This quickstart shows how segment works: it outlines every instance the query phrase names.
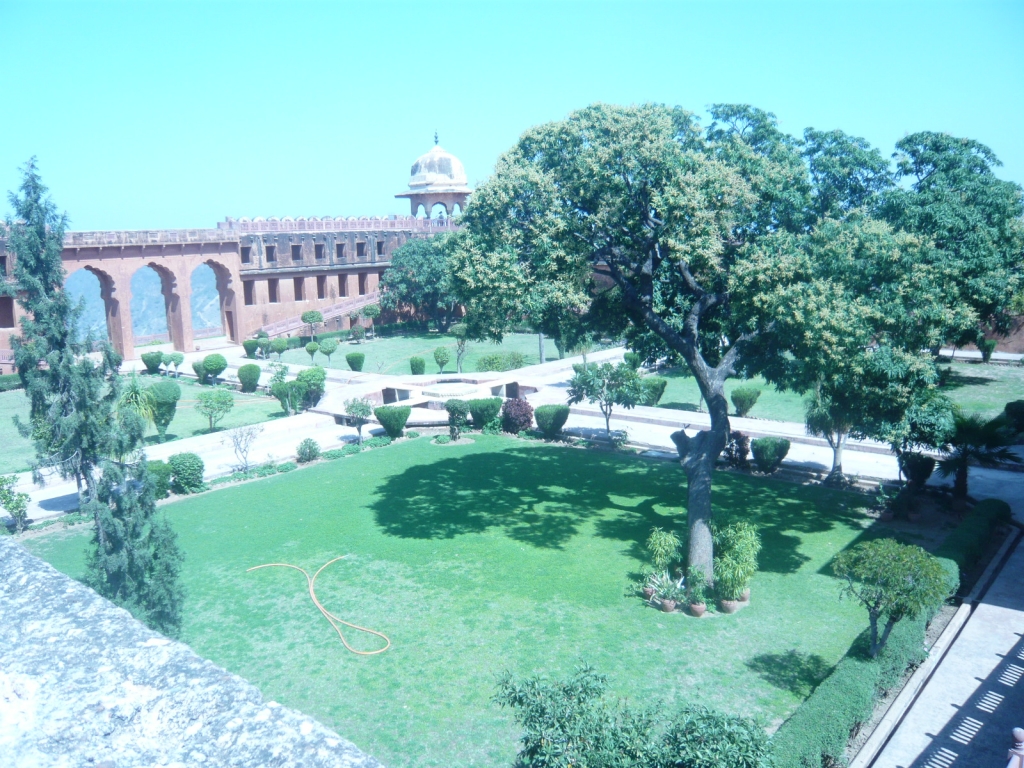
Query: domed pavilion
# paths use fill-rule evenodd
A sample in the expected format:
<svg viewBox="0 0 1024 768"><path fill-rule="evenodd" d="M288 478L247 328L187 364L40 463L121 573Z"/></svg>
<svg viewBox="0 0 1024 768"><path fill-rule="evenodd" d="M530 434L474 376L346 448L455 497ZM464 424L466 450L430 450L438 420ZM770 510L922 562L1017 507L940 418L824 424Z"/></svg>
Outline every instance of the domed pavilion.
<svg viewBox="0 0 1024 768"><path fill-rule="evenodd" d="M396 198L409 198L412 215L417 216L421 205L427 218L436 206L440 206L435 217L447 218L462 210L472 190L468 186L468 179L461 161L438 145L438 140L435 133L435 144L429 151L418 158L412 166L408 191L397 194Z"/></svg>

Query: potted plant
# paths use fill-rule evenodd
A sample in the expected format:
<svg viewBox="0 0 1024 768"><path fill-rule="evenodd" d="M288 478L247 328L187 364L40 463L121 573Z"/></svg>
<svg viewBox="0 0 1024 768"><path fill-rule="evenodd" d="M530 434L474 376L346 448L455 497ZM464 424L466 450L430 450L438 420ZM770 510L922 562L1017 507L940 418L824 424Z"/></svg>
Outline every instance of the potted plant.
<svg viewBox="0 0 1024 768"><path fill-rule="evenodd" d="M686 581L688 602L690 611L693 616L699 618L705 614L708 588L707 580L703 572L697 568L691 567L689 570Z"/></svg>
<svg viewBox="0 0 1024 768"><path fill-rule="evenodd" d="M714 560L715 586L719 601L719 608L724 613L735 613L749 598L749 583L757 569L757 557L761 547L756 527L745 521L714 529L714 542L717 550Z"/></svg>
<svg viewBox="0 0 1024 768"><path fill-rule="evenodd" d="M677 605L683 597L682 589L673 581L669 578L668 583L658 589L657 596L660 602L661 611L670 613L675 611Z"/></svg>

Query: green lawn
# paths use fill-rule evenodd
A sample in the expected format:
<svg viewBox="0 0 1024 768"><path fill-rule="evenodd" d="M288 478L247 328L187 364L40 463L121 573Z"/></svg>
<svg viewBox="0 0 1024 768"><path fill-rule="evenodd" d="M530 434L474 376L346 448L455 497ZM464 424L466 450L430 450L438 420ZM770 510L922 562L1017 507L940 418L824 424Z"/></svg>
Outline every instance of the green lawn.
<svg viewBox="0 0 1024 768"><path fill-rule="evenodd" d="M235 399L233 407L218 425L218 430L224 430L286 416L277 399L261 395L244 394L234 390L229 390ZM178 402L174 418L167 431L167 440L184 438L207 433L209 426L208 419L195 410L200 392L210 389L187 379L178 379L183 394ZM157 433L155 427L150 424L146 439L147 443L152 444L157 443ZM155 381L157 377L143 376L143 382Z"/></svg>
<svg viewBox="0 0 1024 768"><path fill-rule="evenodd" d="M866 615L851 602L838 600L839 586L825 568L835 553L850 544L867 526L856 495L723 473L715 476L716 506L761 525L764 546L750 606L732 617L716 615L698 621L681 614L665 615L623 595L624 582L640 564L641 543L654 525L678 529L683 525L685 492L677 464L473 434L474 444L442 447L420 439L184 500L166 506L187 559L183 574L188 592L183 638L200 654L254 682L268 697L316 717L390 766L510 766L518 733L508 714L489 701L501 670L563 676L584 659L609 676L614 692L635 701L698 702L777 723L790 714L866 626ZM311 571L338 555L350 555L320 576L317 596L339 617L389 634L394 647L382 655L362 657L348 653L310 601L302 575L281 567L249 573L245 569L271 562L293 563ZM25 545L70 575L81 575L87 531L72 529L25 541ZM351 634L351 642L371 647L373 639Z"/></svg>
<svg viewBox="0 0 1024 768"><path fill-rule="evenodd" d="M373 373L398 374L410 374L409 359L414 356L422 357L426 364L425 372L429 374L439 372L432 353L439 346L448 347L451 359L444 370L449 373L456 372L454 340L449 336L433 333L375 339L357 344L343 340L330 360L318 353L315 358L316 364L348 370L345 355L351 352L361 352L367 356L362 371ZM507 334L501 344L486 342L469 342L463 366L464 373L478 371L477 362L483 356L500 352L517 351L525 356L527 366L539 363L538 336L531 334ZM286 352L283 356L283 362L310 365L310 356L302 348ZM558 354L553 341L545 339L545 352L548 362L557 358Z"/></svg>
<svg viewBox="0 0 1024 768"><path fill-rule="evenodd" d="M3 439L0 443L0 475L26 471L30 468L30 461L35 456L31 440L20 435L12 420L15 415L27 423L29 415L29 401L24 390L13 390L0 393L0 434L3 434Z"/></svg>
<svg viewBox="0 0 1024 768"><path fill-rule="evenodd" d="M804 406L802 396L789 392L780 392L759 376L750 380L730 379L725 382L726 396L730 394L734 388L748 384L757 387L761 390L761 395L749 415L753 417L783 421L804 422ZM660 408L694 411L698 409L700 394L695 379L678 371L673 371L660 374L670 381L659 404ZM730 413L734 412L730 399Z"/></svg>
<svg viewBox="0 0 1024 768"><path fill-rule="evenodd" d="M1003 411L1005 404L1009 401L1024 399L1024 366L1013 366L973 363L955 363L940 368L951 368L951 373L947 382L942 388L943 392L968 412L978 412L991 419Z"/></svg>

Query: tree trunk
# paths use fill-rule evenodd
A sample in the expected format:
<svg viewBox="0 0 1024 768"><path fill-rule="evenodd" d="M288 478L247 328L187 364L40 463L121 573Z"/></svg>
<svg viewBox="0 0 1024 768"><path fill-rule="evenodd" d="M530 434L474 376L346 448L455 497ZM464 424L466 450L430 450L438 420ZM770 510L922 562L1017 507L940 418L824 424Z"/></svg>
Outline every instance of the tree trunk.
<svg viewBox="0 0 1024 768"><path fill-rule="evenodd" d="M878 646L878 615L873 611L869 611L870 639L870 645L869 652L872 657L876 657Z"/></svg>
<svg viewBox="0 0 1024 768"><path fill-rule="evenodd" d="M842 459L843 447L845 435L842 433L837 433L832 446L833 450L833 462L830 474L833 476L843 474L842 465Z"/></svg>
<svg viewBox="0 0 1024 768"><path fill-rule="evenodd" d="M544 364L546 361L545 355L544 338L544 333L538 333L539 355L539 360L540 364Z"/></svg>
<svg viewBox="0 0 1024 768"><path fill-rule="evenodd" d="M609 405L606 409L606 406L602 404L601 409L606 421L606 435L610 443L611 442L610 427L610 418L612 409Z"/></svg>
<svg viewBox="0 0 1024 768"><path fill-rule="evenodd" d="M962 463L957 466L954 479L953 494L954 498L958 498L962 499L967 497L968 493L968 475L969 467L965 458Z"/></svg>

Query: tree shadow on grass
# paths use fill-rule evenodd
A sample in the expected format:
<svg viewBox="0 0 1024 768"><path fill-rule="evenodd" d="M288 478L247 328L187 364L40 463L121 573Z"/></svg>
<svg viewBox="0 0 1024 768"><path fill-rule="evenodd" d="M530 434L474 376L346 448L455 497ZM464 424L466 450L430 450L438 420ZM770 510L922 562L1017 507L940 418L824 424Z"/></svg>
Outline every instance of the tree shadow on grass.
<svg viewBox="0 0 1024 768"><path fill-rule="evenodd" d="M592 523L597 536L626 543L632 556L645 560L643 546L653 526L684 532L686 525L686 478L676 463L648 461L634 457L546 446L525 446L452 457L412 466L401 473L387 477L376 490L377 498L371 506L377 523L388 535L418 539L443 539L498 529L510 538L542 548L561 548L586 525ZM852 494L799 486L720 472L715 479L713 502L720 520L743 519L755 521L761 528L763 547L759 564L761 570L782 573L794 572L809 558L798 551L802 533L827 531L838 525L854 525L861 519Z"/></svg>
<svg viewBox="0 0 1024 768"><path fill-rule="evenodd" d="M674 402L665 402L658 405L660 408L683 411L705 413L703 409L699 408L698 405L690 403Z"/></svg>
<svg viewBox="0 0 1024 768"><path fill-rule="evenodd" d="M792 649L783 653L769 653L759 655L746 662L746 666L754 672L766 682L777 688L788 691L801 698L806 698L828 676L832 668L822 657L816 654L808 654Z"/></svg>
<svg viewBox="0 0 1024 768"><path fill-rule="evenodd" d="M962 387L971 386L980 386L997 383L998 379L961 373L951 368L949 371L943 373L941 384L939 388L942 391L957 389Z"/></svg>

